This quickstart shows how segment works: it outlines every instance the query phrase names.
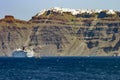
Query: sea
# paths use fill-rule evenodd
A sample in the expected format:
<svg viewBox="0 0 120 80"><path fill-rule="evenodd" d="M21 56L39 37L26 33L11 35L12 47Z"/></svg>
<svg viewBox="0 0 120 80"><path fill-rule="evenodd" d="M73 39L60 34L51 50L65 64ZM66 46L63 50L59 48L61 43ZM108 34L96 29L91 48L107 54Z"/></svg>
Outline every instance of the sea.
<svg viewBox="0 0 120 80"><path fill-rule="evenodd" d="M4 57L0 58L0 80L120 80L120 57L50 57L32 58L7 58Z"/></svg>

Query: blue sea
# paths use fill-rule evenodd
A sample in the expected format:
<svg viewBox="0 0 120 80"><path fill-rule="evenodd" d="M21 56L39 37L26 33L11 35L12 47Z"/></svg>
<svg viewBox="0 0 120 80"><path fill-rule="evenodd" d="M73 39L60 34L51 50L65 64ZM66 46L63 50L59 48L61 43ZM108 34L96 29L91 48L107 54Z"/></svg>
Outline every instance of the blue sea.
<svg viewBox="0 0 120 80"><path fill-rule="evenodd" d="M120 57L42 57L40 58L0 58L0 80L120 80Z"/></svg>

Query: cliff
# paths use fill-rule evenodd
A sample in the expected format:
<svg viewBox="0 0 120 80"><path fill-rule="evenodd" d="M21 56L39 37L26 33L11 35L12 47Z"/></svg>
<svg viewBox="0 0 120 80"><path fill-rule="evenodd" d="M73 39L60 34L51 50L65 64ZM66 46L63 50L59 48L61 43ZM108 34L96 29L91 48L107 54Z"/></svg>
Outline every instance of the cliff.
<svg viewBox="0 0 120 80"><path fill-rule="evenodd" d="M120 48L120 13L119 11L107 10L77 10L69 9L57 8L53 8L51 9L45 10L39 13L32 17L32 19L28 21L19 20L14 18L14 17L9 15L2 19L0 19L0 51L1 51L0 55L3 56L11 56L11 54L15 49L24 47L29 50L29 49L33 50L35 54L34 56L108 56L119 55Z"/></svg>

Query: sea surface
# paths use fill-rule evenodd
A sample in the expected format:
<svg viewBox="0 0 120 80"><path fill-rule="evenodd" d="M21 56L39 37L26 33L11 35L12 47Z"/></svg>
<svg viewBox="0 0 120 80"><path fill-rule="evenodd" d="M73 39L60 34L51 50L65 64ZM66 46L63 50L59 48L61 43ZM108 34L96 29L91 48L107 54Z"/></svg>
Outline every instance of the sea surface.
<svg viewBox="0 0 120 80"><path fill-rule="evenodd" d="M0 80L120 80L120 57L42 57L40 58L0 58Z"/></svg>

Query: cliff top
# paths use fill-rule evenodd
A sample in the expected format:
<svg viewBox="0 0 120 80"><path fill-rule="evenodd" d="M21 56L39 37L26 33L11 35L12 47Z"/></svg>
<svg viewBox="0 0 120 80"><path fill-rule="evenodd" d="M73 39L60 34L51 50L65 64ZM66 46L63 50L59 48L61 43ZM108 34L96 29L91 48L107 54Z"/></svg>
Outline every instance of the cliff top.
<svg viewBox="0 0 120 80"><path fill-rule="evenodd" d="M109 10L95 9L97 10L91 9L92 10L88 9L72 9L59 7L52 7L54 8L46 9L45 9L39 12L39 14L38 12L36 16L39 16L43 14L47 11L52 11L61 13L65 12L69 12L73 15L75 15L85 13L89 13L90 14L95 13L99 13L103 11L106 11L107 14L116 14L116 11L111 9Z"/></svg>
<svg viewBox="0 0 120 80"><path fill-rule="evenodd" d="M6 16L2 19L0 19L0 23L1 22L14 23L14 22L17 23L26 23L26 21L13 18L15 17L11 15L4 15Z"/></svg>

